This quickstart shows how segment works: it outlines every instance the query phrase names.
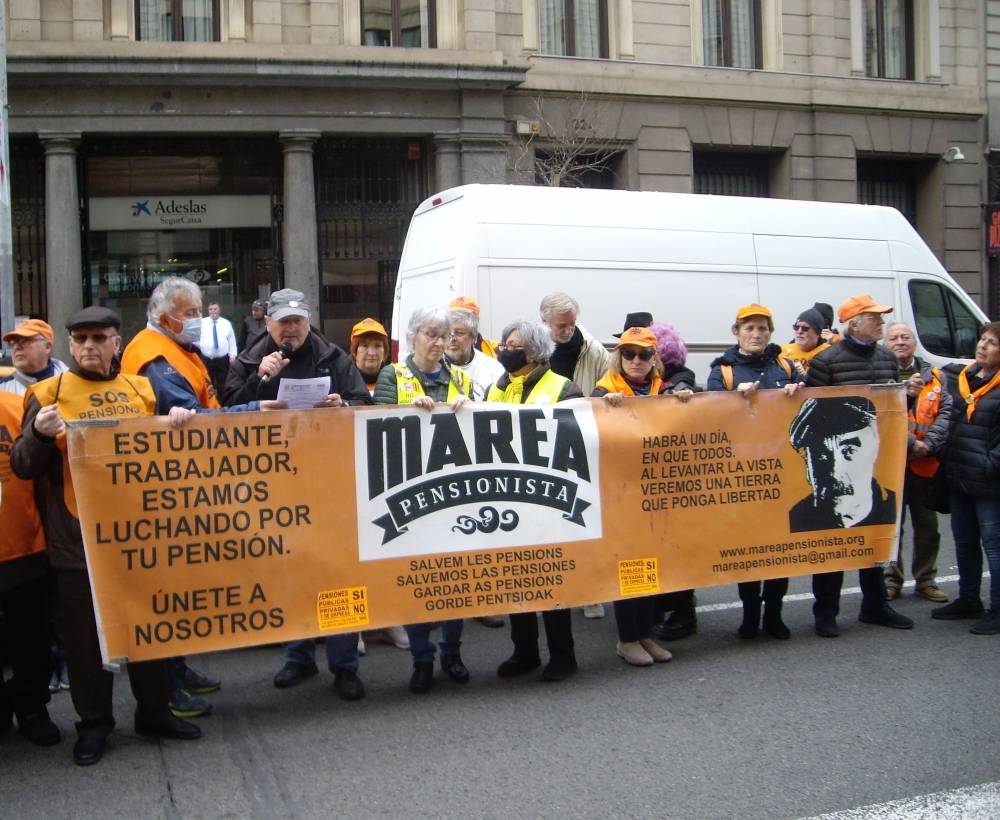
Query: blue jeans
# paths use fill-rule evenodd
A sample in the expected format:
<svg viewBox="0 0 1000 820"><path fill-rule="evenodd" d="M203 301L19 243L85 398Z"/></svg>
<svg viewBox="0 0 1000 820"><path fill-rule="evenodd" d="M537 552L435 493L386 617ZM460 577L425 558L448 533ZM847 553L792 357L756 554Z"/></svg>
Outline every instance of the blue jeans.
<svg viewBox="0 0 1000 820"><path fill-rule="evenodd" d="M989 610L1000 610L1000 497L990 496L971 496L952 489L951 494L951 525L954 538L959 576L959 599L971 603L979 603L983 564L983 553L985 553L991 575Z"/></svg>
<svg viewBox="0 0 1000 820"><path fill-rule="evenodd" d="M359 664L359 658L357 650L359 633L343 633L327 636L325 640L327 661L329 670L335 674L339 669L357 672ZM306 666L315 665L315 642L311 639L288 642L284 646L286 663L293 663Z"/></svg>
<svg viewBox="0 0 1000 820"><path fill-rule="evenodd" d="M404 627L409 638L410 648L414 663L433 663L435 655L435 645L430 639L430 633L434 623L409 624ZM439 644L442 656L459 654L463 627L463 619L441 621L442 639Z"/></svg>

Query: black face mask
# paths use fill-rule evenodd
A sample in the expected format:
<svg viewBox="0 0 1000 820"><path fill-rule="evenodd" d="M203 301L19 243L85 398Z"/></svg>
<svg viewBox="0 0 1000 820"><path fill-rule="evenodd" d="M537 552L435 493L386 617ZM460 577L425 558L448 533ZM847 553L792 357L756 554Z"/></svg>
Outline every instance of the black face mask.
<svg viewBox="0 0 1000 820"><path fill-rule="evenodd" d="M527 365L527 355L523 349L507 349L499 352L498 361L508 373L513 373L519 371Z"/></svg>

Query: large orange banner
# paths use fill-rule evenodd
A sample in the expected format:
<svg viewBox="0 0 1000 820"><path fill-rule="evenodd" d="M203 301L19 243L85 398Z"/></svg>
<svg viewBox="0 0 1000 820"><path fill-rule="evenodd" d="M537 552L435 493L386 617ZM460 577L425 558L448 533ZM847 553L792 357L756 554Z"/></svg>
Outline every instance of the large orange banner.
<svg viewBox="0 0 1000 820"><path fill-rule="evenodd" d="M734 393L700 393L685 403L674 397L628 399L617 409L598 399L547 406L468 404L460 409L350 408L198 416L182 429L171 429L162 417L70 426L69 451L105 660L142 660L414 622L565 607L673 590L869 566L889 559L899 519L907 433L904 389L894 387L803 389L793 397L763 390L748 400Z"/></svg>

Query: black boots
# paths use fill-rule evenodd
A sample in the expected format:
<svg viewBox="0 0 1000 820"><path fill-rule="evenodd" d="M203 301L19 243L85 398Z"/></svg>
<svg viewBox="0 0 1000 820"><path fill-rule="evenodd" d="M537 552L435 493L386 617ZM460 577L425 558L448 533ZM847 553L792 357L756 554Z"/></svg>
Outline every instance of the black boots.
<svg viewBox="0 0 1000 820"><path fill-rule="evenodd" d="M764 593L762 597L757 591L758 587L753 581L746 585L740 584L740 593L743 606L743 621L737 632L740 638L751 639L757 636L762 625L765 633L778 640L786 640L790 638L790 631L781 619L784 592L784 588L768 589L768 582L764 583ZM762 605L763 603L763 621L761 621ZM787 580L784 586L787 588Z"/></svg>
<svg viewBox="0 0 1000 820"><path fill-rule="evenodd" d="M745 639L751 639L756 637L759 631L761 615L761 598L757 596L750 598L744 598L742 602L743 606L743 620L738 630L739 637Z"/></svg>

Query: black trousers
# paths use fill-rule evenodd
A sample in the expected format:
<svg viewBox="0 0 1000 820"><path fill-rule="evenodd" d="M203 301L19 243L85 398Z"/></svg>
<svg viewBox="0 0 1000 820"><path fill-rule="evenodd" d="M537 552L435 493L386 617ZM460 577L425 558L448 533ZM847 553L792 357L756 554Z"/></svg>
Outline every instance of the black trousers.
<svg viewBox="0 0 1000 820"><path fill-rule="evenodd" d="M223 357L213 358L203 357L209 375L217 394L220 395L227 379L230 362L228 356L221 356Z"/></svg>
<svg viewBox="0 0 1000 820"><path fill-rule="evenodd" d="M7 656L14 676L6 681L2 681L2 665L0 665L0 712L13 712L20 719L44 711L50 697L48 686L51 670L49 642L50 620L47 576L43 576L10 589L0 591L0 610L4 615L7 631Z"/></svg>
<svg viewBox="0 0 1000 820"><path fill-rule="evenodd" d="M114 674L103 669L89 580L86 570L55 570L58 596L73 703L79 717L76 727L79 735L107 736L115 726L112 705ZM128 663L127 670L132 691L137 703L136 717L153 723L168 716L169 689L166 663L161 660L144 662Z"/></svg>
<svg viewBox="0 0 1000 820"><path fill-rule="evenodd" d="M550 659L575 659L574 643L572 633L571 611L567 609L543 611L542 616L549 651ZM517 613L510 615L511 635L516 654L528 659L539 657L537 615L533 613Z"/></svg>
<svg viewBox="0 0 1000 820"><path fill-rule="evenodd" d="M814 615L826 614L835 617L839 612L839 599L844 576L843 571L812 575L812 587L815 600L813 608ZM878 613L888 605L888 601L883 571L881 567L873 567L858 570L860 587L862 592L861 612Z"/></svg>
<svg viewBox="0 0 1000 820"><path fill-rule="evenodd" d="M769 579L762 582L758 581L743 582L738 584L739 596L744 604L756 602L762 600L770 606L781 604L783 598L787 591L789 584L789 578L780 578L776 579Z"/></svg>

